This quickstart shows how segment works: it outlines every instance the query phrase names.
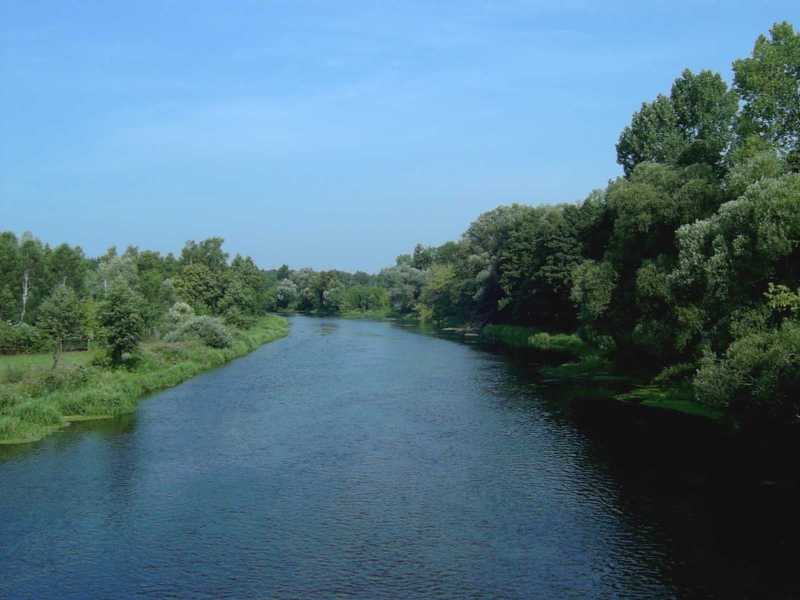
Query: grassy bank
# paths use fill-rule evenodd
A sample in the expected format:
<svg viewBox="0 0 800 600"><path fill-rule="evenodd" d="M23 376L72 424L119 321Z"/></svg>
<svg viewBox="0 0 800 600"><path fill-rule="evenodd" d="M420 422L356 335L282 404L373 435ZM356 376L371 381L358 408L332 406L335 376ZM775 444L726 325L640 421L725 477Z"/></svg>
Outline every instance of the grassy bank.
<svg viewBox="0 0 800 600"><path fill-rule="evenodd" d="M515 349L522 349L539 354L545 359L538 370L544 382L550 384L585 382L587 386L591 384L607 384L627 390L618 394L601 386L610 398L623 402L658 409L673 411L718 421L724 420L725 414L723 410L703 405L695 400L692 386L684 384L647 385L624 373L617 372L609 361L574 334L550 334L525 327L510 325L486 325L481 332L481 340Z"/></svg>
<svg viewBox="0 0 800 600"><path fill-rule="evenodd" d="M511 325L486 325L481 331L481 338L488 343L497 343L508 347L567 356L573 358L579 358L588 354L591 350L582 339L574 334L565 334L561 333L551 334L527 327Z"/></svg>
<svg viewBox="0 0 800 600"><path fill-rule="evenodd" d="M151 342L143 345L140 359L133 369L113 369L91 365L92 353L70 353L62 366L55 370L51 369L49 355L0 357L0 443L23 443L38 440L72 421L115 416L133 411L140 397L178 384L202 372L222 365L288 333L288 323L283 317L269 315L262 318L250 329L234 331L232 346L222 349L214 349L197 342Z"/></svg>
<svg viewBox="0 0 800 600"><path fill-rule="evenodd" d="M718 408L707 406L698 402L694 398L694 392L691 386L686 384L674 384L665 386L651 385L637 386L630 391L616 395L615 399L648 407L679 412L691 415L698 416L717 421L723 421L726 416L726 412Z"/></svg>

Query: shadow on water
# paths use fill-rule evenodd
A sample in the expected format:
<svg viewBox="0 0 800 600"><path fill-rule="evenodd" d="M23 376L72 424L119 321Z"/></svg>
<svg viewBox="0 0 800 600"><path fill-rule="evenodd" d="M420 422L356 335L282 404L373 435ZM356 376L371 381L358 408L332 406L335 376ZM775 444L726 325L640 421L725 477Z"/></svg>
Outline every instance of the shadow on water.
<svg viewBox="0 0 800 600"><path fill-rule="evenodd" d="M419 333L468 345L501 358L508 376L501 391L508 410L529 411L532 404L545 407L548 418L565 430L577 432L585 442L583 460L599 471L605 471L613 478L615 499L620 518L666 549L663 556L652 564L664 580L675 582L683 597L800 598L800 584L795 578L796 560L800 553L800 470L796 467L800 450L800 429L797 425L741 431L698 417L620 402L612 398L620 389L612 383L589 384L583 383L543 384L537 372L541 364L535 354L482 343L460 332L443 332L430 328L405 327Z"/></svg>

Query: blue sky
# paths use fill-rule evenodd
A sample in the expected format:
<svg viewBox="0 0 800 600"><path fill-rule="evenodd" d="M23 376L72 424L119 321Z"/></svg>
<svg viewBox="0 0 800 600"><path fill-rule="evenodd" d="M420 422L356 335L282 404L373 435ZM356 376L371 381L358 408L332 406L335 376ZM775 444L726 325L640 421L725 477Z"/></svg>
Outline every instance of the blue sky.
<svg viewBox="0 0 800 600"><path fill-rule="evenodd" d="M730 61L749 54L756 37L779 19L800 25L798 2L615 2L455 1L451 2L199 1L136 2L0 0L0 230L31 231L46 242L79 244L92 256L115 244L178 252L186 240L221 235L229 251L253 255L260 265L377 270L417 243L436 244L456 238L479 214L500 204L575 201L619 174L614 148L618 134L642 102L666 91L683 68L711 68L730 78Z"/></svg>

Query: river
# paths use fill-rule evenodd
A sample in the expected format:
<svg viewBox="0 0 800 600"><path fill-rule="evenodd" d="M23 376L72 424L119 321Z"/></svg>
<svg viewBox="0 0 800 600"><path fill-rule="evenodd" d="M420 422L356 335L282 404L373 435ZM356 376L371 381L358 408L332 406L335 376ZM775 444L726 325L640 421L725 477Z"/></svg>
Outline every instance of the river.
<svg viewBox="0 0 800 600"><path fill-rule="evenodd" d="M598 399L588 390L541 386L524 359L387 323L293 317L290 337L264 346L250 355L143 401L135 415L107 422L74 426L35 445L4 450L0 457L0 598L573 598L797 597L797 490L738 471L738 454L727 434L695 418L657 414Z"/></svg>

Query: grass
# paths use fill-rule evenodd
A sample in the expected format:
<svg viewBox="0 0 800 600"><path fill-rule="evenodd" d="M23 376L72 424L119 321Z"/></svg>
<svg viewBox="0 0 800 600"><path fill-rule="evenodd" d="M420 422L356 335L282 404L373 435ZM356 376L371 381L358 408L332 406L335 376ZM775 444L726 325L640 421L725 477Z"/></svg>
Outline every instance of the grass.
<svg viewBox="0 0 800 600"><path fill-rule="evenodd" d="M512 348L533 350L545 354L549 354L566 357L579 358L587 355L590 351L588 346L577 334L551 333L542 332L532 328L510 325L486 325L481 331L481 337L485 342L501 344Z"/></svg>
<svg viewBox="0 0 800 600"><path fill-rule="evenodd" d="M110 369L91 365L92 353L71 353L70 360L56 370L50 368L51 363L49 355L30 355L23 357L1 357L0 367L17 371L0 383L0 444L33 442L74 421L112 417L134 411L139 399L149 394L178 384L206 370L218 367L288 333L288 322L281 317L269 315L262 318L251 328L234 332L232 345L224 349L212 349L198 342L154 342L143 344L139 362L134 369Z"/></svg>
<svg viewBox="0 0 800 600"><path fill-rule="evenodd" d="M0 355L0 384L8 382L8 374L16 370L40 369L51 368L53 360L52 354L46 353L42 354L30 354ZM59 365L67 367L72 366L88 366L96 353L92 351L80 351L78 352L64 352L59 361Z"/></svg>
<svg viewBox="0 0 800 600"><path fill-rule="evenodd" d="M726 415L723 410L705 405L696 401L691 386L686 384L677 384L666 386L652 385L638 386L626 393L617 394L615 398L621 401L634 403L648 407L674 411L696 416L700 416L717 421L722 421Z"/></svg>
<svg viewBox="0 0 800 600"><path fill-rule="evenodd" d="M587 354L576 361L553 365L545 365L538 368L545 381L552 382L621 382L628 381L628 377L614 373L611 365L607 360L596 354Z"/></svg>

